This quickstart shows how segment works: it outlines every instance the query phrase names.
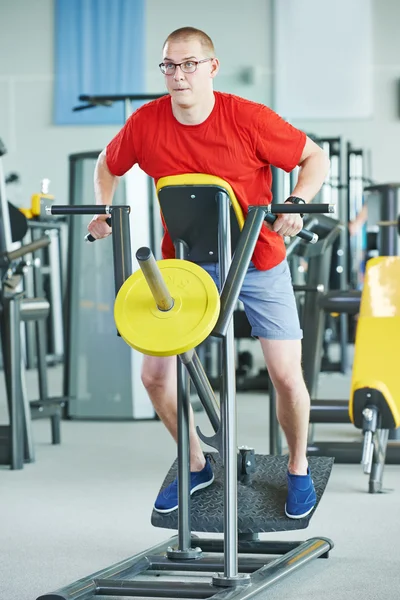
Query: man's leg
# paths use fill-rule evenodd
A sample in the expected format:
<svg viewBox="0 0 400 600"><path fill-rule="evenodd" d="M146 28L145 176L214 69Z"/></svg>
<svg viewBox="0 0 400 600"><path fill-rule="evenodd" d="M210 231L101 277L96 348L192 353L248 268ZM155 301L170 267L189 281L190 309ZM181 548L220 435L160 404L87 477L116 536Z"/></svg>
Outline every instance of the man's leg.
<svg viewBox="0 0 400 600"><path fill-rule="evenodd" d="M269 374L277 392L277 415L286 436L289 449L288 476L288 493L285 510L287 516L296 519L304 517L312 511L316 502L316 497L306 458L310 400L303 378L301 366L301 340L302 336L289 268L286 260L268 271L261 272L251 267L246 275L240 296L252 328L252 335L260 339Z"/></svg>
<svg viewBox="0 0 400 600"><path fill-rule="evenodd" d="M145 355L143 359L142 372L142 381L157 414L177 443L177 365L175 356L169 357L157 357ZM204 454L201 448L200 441L195 430L193 412L191 406L189 408L190 421L189 428L190 450L190 470L194 472L202 470L205 464Z"/></svg>
<svg viewBox="0 0 400 600"><path fill-rule="evenodd" d="M289 451L289 460L288 469L290 473L298 475L306 475L308 464L306 457L310 404L310 398L303 377L301 365L301 340L271 340L260 338L262 348L268 371L277 394L277 417L286 437Z"/></svg>
<svg viewBox="0 0 400 600"><path fill-rule="evenodd" d="M156 412L173 437L177 442L177 396L176 357L158 357L144 356L142 370L142 379ZM209 459L205 459L194 425L193 411L190 405L189 414L190 472L190 494L191 494L212 484L214 477ZM178 508L178 483L176 478L173 482L159 493L154 506L155 510L161 513L170 513Z"/></svg>

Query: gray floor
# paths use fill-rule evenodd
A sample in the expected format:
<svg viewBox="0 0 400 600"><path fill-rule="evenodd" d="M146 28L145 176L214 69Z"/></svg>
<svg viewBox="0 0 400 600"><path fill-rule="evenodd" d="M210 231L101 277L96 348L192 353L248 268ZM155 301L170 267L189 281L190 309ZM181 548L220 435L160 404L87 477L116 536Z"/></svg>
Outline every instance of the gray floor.
<svg viewBox="0 0 400 600"><path fill-rule="evenodd" d="M113 423L91 422L64 422L62 428L62 445L55 447L50 445L49 423L37 420L33 425L35 438L36 462L19 471L0 470L0 600L34 600L39 594L51 591L137 553L158 542L169 538L174 532L154 529L150 523L151 508L160 485L175 456L174 444L159 422ZM268 590L264 596L270 600L308 600L312 598L330 600L347 598L369 600L400 598L400 520L399 516L400 466L387 466L384 481L390 493L375 496L367 494L367 478L358 465L336 465L321 503L307 530L291 533L264 535L267 539L306 539L313 536L328 536L336 543L329 560L317 560ZM268 450L268 414L266 398L259 394L240 394L238 398L238 441L253 446L259 454ZM348 380L334 375L324 375L321 387L321 396L345 397L348 392ZM350 426L319 426L317 438L357 439L357 431ZM56 393L61 385L56 369L51 375L52 393ZM27 383L31 397L36 395L35 382L31 377ZM0 395L0 421L4 421L4 398ZM207 428L204 414L197 414L197 423ZM0 379L0 394L3 394L3 383Z"/></svg>

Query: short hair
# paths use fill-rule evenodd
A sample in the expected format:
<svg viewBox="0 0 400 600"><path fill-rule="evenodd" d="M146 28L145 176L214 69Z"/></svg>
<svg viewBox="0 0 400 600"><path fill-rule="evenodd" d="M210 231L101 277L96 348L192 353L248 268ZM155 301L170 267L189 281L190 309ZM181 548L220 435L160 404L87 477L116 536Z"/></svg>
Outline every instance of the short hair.
<svg viewBox="0 0 400 600"><path fill-rule="evenodd" d="M163 50L168 42L174 42L187 41L195 39L199 41L202 47L205 52L210 54L210 58L215 56L215 51L214 45L212 40L206 33L201 30L197 29L193 27L183 27L176 30L169 34L165 41L163 45Z"/></svg>

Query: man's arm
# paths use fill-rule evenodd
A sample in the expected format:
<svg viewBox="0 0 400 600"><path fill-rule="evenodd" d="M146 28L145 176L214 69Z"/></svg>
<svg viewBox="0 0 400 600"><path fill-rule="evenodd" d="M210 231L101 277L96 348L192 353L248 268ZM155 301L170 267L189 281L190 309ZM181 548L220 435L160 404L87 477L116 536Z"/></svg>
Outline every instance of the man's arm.
<svg viewBox="0 0 400 600"><path fill-rule="evenodd" d="M291 195L302 199L307 203L311 201L321 188L330 168L330 161L328 155L316 144L308 136L298 165L300 168L296 185L292 191ZM273 225L272 229L284 236L294 236L302 229L303 225L302 218L297 214L280 214Z"/></svg>
<svg viewBox="0 0 400 600"><path fill-rule="evenodd" d="M311 201L321 188L330 168L330 161L328 155L316 144L308 136L298 165L300 168L296 185L292 192L292 195L301 198L307 202Z"/></svg>
<svg viewBox="0 0 400 600"><path fill-rule="evenodd" d="M103 205L111 205L118 184L119 178L111 173L108 168L106 160L106 150L104 149L99 156L97 160L94 172L94 188L96 204ZM95 215L88 226L88 230L94 238L99 239L106 237L111 234L111 229L105 221L108 217L108 215Z"/></svg>

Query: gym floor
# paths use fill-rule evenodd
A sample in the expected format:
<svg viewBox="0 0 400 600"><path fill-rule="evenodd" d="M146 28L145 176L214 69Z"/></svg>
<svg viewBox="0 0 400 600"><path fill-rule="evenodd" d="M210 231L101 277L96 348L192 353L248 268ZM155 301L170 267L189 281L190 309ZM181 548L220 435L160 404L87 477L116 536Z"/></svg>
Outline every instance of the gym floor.
<svg viewBox="0 0 400 600"><path fill-rule="evenodd" d="M34 600L38 595L49 592L133 555L172 536L175 532L152 528L150 521L151 509L158 490L175 456L175 445L160 422L62 422L62 443L59 447L50 446L50 423L46 420L33 422L37 462L15 472L0 466L0 511L1 525L0 600ZM379 495L367 494L368 480L360 465L335 465L326 492L307 530L277 534L262 534L265 539L302 540L315 536L330 537L336 545L328 560L318 559L265 592L268 600L307 600L314 598L329 600L357 599L368 600L398 600L400 587L399 553L400 521L398 514L400 487L400 466L386 466L383 484L392 491ZM264 395L252 393L238 395L238 443L254 447L257 453L268 453L268 404ZM322 374L319 397L347 397L350 379L336 374ZM317 430L319 439L358 439L358 432L351 426L320 425ZM61 394L61 372L55 368L50 370L50 393ZM28 371L29 398L35 398L37 393L35 373ZM196 413L196 422L208 432L205 414ZM0 400L0 423L6 419L3 395ZM0 390L4 389L1 373Z"/></svg>

